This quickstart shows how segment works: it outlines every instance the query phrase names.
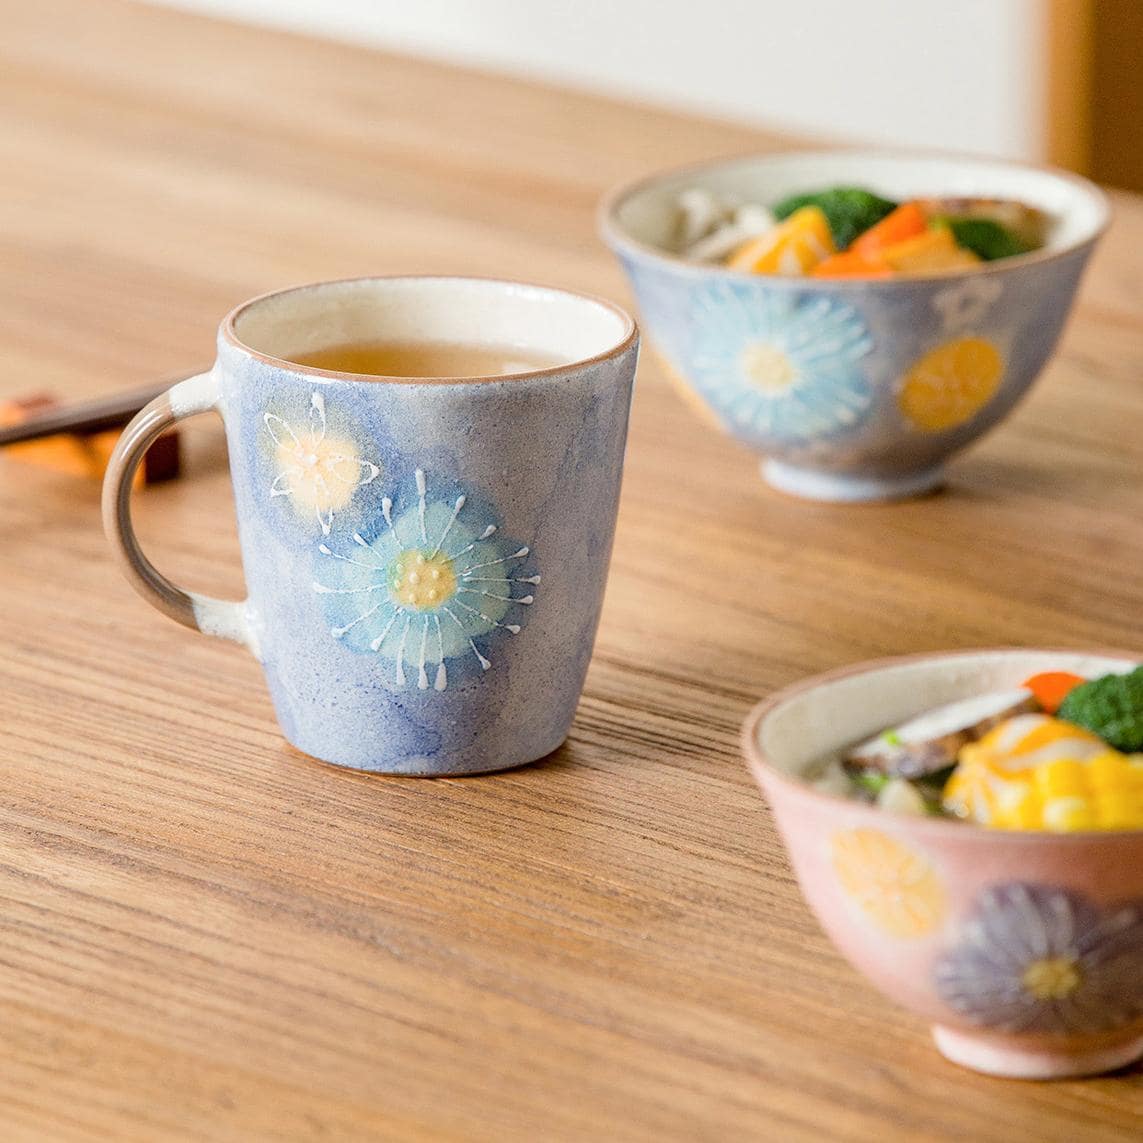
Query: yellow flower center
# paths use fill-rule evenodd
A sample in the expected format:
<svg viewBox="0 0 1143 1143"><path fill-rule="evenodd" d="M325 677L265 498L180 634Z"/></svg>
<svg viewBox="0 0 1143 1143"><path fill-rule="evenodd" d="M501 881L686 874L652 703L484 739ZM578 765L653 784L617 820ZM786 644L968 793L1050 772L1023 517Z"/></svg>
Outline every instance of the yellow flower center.
<svg viewBox="0 0 1143 1143"><path fill-rule="evenodd" d="M304 434L296 446L292 442L280 444L277 449L277 462L279 470L290 472L290 490L296 501L304 506L321 510L339 510L346 506L359 482L358 463L355 456L356 448L352 441L333 437L318 439L316 434Z"/></svg>
<svg viewBox="0 0 1143 1143"><path fill-rule="evenodd" d="M762 342L756 342L747 346L741 353L740 366L743 372L752 383L767 392L780 393L791 387L797 380L797 371L787 354L773 344Z"/></svg>
<svg viewBox="0 0 1143 1143"><path fill-rule="evenodd" d="M428 554L418 549L408 549L399 553L390 566L390 593L394 601L400 605L422 611L434 610L444 605L457 593L457 581L451 558L442 553Z"/></svg>
<svg viewBox="0 0 1143 1143"><path fill-rule="evenodd" d="M1082 983L1082 972L1074 959L1063 957L1054 957L1034 961L1025 969L1022 979L1025 989L1038 1000L1064 999L1073 993Z"/></svg>

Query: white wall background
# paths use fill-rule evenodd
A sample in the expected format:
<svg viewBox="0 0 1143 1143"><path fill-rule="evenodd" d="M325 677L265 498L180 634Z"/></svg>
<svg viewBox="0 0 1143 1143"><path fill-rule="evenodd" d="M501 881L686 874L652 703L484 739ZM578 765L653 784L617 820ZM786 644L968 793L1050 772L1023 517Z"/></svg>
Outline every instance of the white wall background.
<svg viewBox="0 0 1143 1143"><path fill-rule="evenodd" d="M676 0L156 0L169 5L328 36L695 111L828 139L926 145L1033 159L1043 156L1040 58L1043 41L1041 0Z"/></svg>

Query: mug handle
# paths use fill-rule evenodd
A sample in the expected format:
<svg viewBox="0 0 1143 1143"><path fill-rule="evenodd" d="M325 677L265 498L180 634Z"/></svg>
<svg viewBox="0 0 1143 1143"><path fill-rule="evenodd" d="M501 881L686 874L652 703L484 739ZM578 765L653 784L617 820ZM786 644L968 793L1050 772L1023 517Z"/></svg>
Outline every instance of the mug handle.
<svg viewBox="0 0 1143 1143"><path fill-rule="evenodd" d="M124 573L134 588L155 608L181 624L207 634L242 644L258 656L257 643L248 613L248 601L234 602L221 600L181 589L158 571L141 550L131 519L130 498L135 473L150 445L177 422L195 414L219 410L220 390L214 370L183 380L145 406L126 427L118 441L108 465L103 486L102 507L104 530Z"/></svg>

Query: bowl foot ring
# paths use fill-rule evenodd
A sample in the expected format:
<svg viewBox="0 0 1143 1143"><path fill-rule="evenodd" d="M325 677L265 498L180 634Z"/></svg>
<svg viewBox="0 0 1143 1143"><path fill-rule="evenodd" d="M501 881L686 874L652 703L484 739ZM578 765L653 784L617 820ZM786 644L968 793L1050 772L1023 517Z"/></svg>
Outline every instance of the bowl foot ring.
<svg viewBox="0 0 1143 1143"><path fill-rule="evenodd" d="M944 466L938 466L911 473L883 476L835 473L798 467L779 460L768 459L761 462L762 479L779 491L804 499L829 502L867 502L904 499L926 494L940 487L944 481Z"/></svg>
<svg viewBox="0 0 1143 1143"><path fill-rule="evenodd" d="M1013 1040L1007 1043L994 1036L981 1035L935 1024L932 1028L933 1038L939 1051L949 1061L981 1073L1006 1078L1040 1080L1071 1078L1100 1074L1126 1066L1143 1057L1143 1034L1109 1045L1075 1049L1026 1046Z"/></svg>

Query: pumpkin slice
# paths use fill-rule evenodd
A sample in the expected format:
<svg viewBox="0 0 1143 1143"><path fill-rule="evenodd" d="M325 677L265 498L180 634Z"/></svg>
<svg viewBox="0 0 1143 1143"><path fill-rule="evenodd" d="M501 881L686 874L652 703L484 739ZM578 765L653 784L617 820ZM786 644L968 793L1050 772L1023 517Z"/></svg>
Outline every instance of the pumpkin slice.
<svg viewBox="0 0 1143 1143"><path fill-rule="evenodd" d="M902 273L931 273L964 268L978 264L980 260L975 254L958 246L952 232L946 227L938 227L881 250L881 259L893 269Z"/></svg>
<svg viewBox="0 0 1143 1143"><path fill-rule="evenodd" d="M746 242L731 255L726 263L729 268L753 273L798 276L806 274L821 261L836 252L826 215L816 206L806 206L797 211L776 227Z"/></svg>

